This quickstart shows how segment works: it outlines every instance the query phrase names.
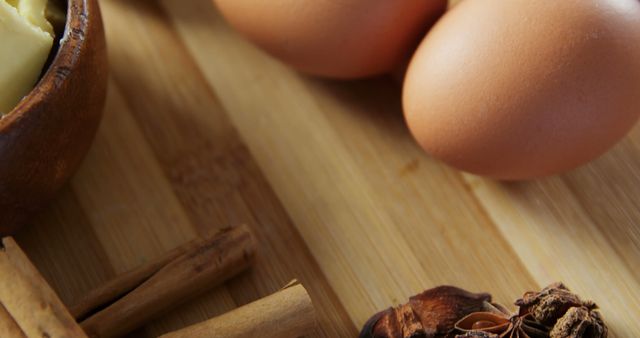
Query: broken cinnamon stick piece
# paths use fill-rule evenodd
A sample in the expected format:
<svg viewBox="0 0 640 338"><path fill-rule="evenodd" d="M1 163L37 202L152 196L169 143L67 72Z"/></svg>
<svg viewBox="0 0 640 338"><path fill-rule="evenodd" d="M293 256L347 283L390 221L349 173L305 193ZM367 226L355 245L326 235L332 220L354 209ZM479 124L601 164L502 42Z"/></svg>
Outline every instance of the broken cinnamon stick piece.
<svg viewBox="0 0 640 338"><path fill-rule="evenodd" d="M15 321L7 311L1 303L0 305L0 331L4 334L9 338L26 338L23 331L20 328Z"/></svg>
<svg viewBox="0 0 640 338"><path fill-rule="evenodd" d="M3 308L26 337L54 337L77 338L86 337L58 297L46 282L12 238L3 238L0 250L0 299ZM4 325L12 326L8 319ZM20 337L18 332L15 337Z"/></svg>
<svg viewBox="0 0 640 338"><path fill-rule="evenodd" d="M138 286L98 311L81 322L81 326L90 337L107 337L120 336L129 332L155 317L185 301L198 295L246 269L253 260L255 252L255 241L247 225L222 230L213 236L199 240L186 251L151 275ZM110 285L124 285L129 283L120 284L116 281Z"/></svg>
<svg viewBox="0 0 640 338"><path fill-rule="evenodd" d="M282 290L274 294L236 309L220 316L171 333L160 336L159 338L242 338L251 337L274 338L293 338L310 334L316 325L315 311L310 298L304 287L298 284Z"/></svg>

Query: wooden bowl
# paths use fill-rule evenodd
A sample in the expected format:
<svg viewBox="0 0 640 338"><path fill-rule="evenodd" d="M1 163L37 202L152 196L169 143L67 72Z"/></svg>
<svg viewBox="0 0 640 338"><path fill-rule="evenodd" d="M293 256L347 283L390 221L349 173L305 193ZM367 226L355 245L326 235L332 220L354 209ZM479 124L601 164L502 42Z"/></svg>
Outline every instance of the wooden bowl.
<svg viewBox="0 0 640 338"><path fill-rule="evenodd" d="M96 0L68 0L67 20L64 34L56 54L43 76L32 92L19 103L17 107L0 120L0 236L13 234L50 200L75 171L86 154L98 127L105 101L107 80L107 64L105 36L99 7Z"/></svg>

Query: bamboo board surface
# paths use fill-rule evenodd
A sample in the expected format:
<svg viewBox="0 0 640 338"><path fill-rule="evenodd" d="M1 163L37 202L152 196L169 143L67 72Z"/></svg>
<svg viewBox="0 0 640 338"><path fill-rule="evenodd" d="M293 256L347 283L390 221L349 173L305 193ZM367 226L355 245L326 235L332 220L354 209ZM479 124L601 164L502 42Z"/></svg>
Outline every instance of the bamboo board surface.
<svg viewBox="0 0 640 338"><path fill-rule="evenodd" d="M399 85L386 78L352 82L327 81L300 75L245 42L223 22L209 0L102 0L102 8L107 31L111 72L106 114L94 144L80 171L52 205L16 238L61 297L69 305L87 291L119 273L129 270L212 228L248 223L256 233L260 245L256 267L195 301L190 302L134 333L134 337L152 337L211 317L272 293L296 277L307 287L318 310L321 324L314 337L354 337L368 316L425 289L441 284L453 284L475 291L490 291L498 301L509 304L525 290L536 289L561 279L575 291L598 302L614 337L640 337L640 185L640 129L636 128L620 145L596 162L562 176L521 183L501 183L457 172L428 157L413 142L402 120Z"/></svg>

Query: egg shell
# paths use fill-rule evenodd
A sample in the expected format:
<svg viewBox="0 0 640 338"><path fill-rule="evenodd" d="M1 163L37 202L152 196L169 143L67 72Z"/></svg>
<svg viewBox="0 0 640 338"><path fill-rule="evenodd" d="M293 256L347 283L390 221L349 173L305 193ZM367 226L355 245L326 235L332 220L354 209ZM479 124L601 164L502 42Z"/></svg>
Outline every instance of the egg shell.
<svg viewBox="0 0 640 338"><path fill-rule="evenodd" d="M465 0L445 15L426 36L412 59L404 82L403 99L406 120L413 135L427 152L453 166L469 172L501 179L524 179L554 174L571 169L597 157L611 147L629 131L640 114L640 0Z"/></svg>
<svg viewBox="0 0 640 338"><path fill-rule="evenodd" d="M409 57L424 35L438 17L445 12L447 0L269 0L215 0L217 7L230 24L255 43L271 54L301 71L312 74L335 78L357 78L371 76L389 72L399 65Z"/></svg>

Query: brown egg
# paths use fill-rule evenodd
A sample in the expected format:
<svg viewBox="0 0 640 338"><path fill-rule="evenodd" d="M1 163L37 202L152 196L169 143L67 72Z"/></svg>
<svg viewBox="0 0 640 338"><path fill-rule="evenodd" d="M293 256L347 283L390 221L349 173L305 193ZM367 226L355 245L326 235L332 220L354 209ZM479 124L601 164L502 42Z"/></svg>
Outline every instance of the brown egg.
<svg viewBox="0 0 640 338"><path fill-rule="evenodd" d="M628 132L640 114L640 0L466 0L447 13L427 35L411 61L404 85L403 102L409 127L417 140L427 152L453 166L477 174L503 179L523 179L554 174L573 168L595 158L612 146Z"/></svg>
<svg viewBox="0 0 640 338"><path fill-rule="evenodd" d="M428 29L446 9L446 0L239 0L213 0L229 23L255 43L279 59L306 73L336 78L356 78L370 76L389 72L408 58Z"/></svg>

